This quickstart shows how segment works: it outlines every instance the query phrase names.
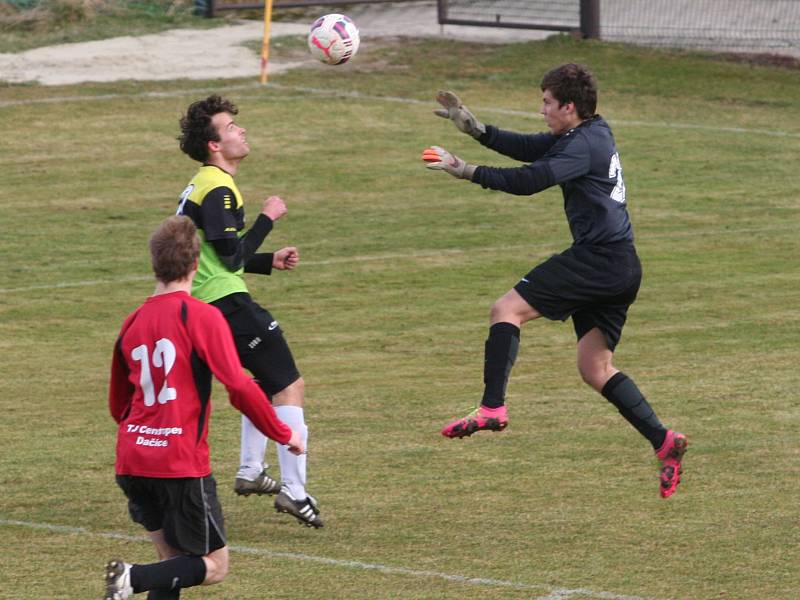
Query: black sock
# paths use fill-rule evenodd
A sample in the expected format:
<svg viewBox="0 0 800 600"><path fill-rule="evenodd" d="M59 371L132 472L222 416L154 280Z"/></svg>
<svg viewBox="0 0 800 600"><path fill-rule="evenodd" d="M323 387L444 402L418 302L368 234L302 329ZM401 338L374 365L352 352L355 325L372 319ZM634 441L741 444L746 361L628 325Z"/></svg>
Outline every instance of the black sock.
<svg viewBox="0 0 800 600"><path fill-rule="evenodd" d="M667 431L633 381L622 372L618 372L607 381L602 390L602 395L616 407L625 419L645 437L649 440L655 450L659 449L663 444Z"/></svg>
<svg viewBox="0 0 800 600"><path fill-rule="evenodd" d="M520 336L520 329L515 325L505 322L500 322L491 326L488 338L485 345L484 380L485 388L481 404L490 408L496 408L504 404L505 394L509 376L518 352Z"/></svg>
<svg viewBox="0 0 800 600"><path fill-rule="evenodd" d="M148 593L147 600L180 600L180 589L176 589L174 590L150 590Z"/></svg>
<svg viewBox="0 0 800 600"><path fill-rule="evenodd" d="M135 593L152 590L173 590L200 585L206 577L206 564L200 556L181 556L160 562L142 565L133 565L131 569L131 584Z"/></svg>

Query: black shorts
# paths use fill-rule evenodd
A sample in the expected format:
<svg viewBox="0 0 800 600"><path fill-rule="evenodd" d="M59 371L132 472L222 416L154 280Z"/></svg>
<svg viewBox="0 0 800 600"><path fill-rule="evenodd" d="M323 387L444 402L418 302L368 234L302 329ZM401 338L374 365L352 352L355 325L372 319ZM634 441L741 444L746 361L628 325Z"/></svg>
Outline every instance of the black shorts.
<svg viewBox="0 0 800 600"><path fill-rule="evenodd" d="M163 529L165 540L171 547L188 554L202 556L226 546L223 515L216 491L216 482L212 475L201 478L155 478L124 475L117 475L116 480L128 499L129 512L133 521L142 525L149 532Z"/></svg>
<svg viewBox="0 0 800 600"><path fill-rule="evenodd" d="M527 302L543 316L552 320L565 320L571 316L578 341L595 326L604 334L609 349L613 351L619 342L629 306L635 301L642 278L641 265L633 245L628 242L604 246L573 246L561 253L553 256L530 271L514 288Z"/></svg>
<svg viewBox="0 0 800 600"><path fill-rule="evenodd" d="M297 380L300 375L289 347L277 322L269 312L253 301L248 293L236 293L210 303L220 309L230 326L241 362L252 374L266 394L270 398Z"/></svg>

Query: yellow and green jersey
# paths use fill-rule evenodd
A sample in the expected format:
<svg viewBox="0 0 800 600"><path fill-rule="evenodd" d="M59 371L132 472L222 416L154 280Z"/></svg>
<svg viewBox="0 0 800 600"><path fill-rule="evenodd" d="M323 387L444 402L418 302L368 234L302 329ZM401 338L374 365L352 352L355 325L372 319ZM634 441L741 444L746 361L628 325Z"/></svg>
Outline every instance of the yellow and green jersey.
<svg viewBox="0 0 800 600"><path fill-rule="evenodd" d="M243 276L244 270L243 265L233 271L222 262L211 242L223 240L236 240L243 235L245 223L242 197L231 175L218 167L210 165L203 165L181 195L177 214L189 216L196 225L201 243L198 271L193 281L192 295L205 302L212 302L234 293L248 292Z"/></svg>

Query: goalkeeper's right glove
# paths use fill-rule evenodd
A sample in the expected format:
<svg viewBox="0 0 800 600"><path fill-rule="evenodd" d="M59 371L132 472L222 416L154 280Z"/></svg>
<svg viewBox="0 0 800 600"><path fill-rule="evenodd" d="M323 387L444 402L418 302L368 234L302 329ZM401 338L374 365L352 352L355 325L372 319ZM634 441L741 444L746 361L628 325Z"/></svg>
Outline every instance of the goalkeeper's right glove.
<svg viewBox="0 0 800 600"><path fill-rule="evenodd" d="M458 178L471 180L477 166L468 164L458 157L438 146L431 146L423 151L422 159L427 163L426 168L434 170L442 170Z"/></svg>
<svg viewBox="0 0 800 600"><path fill-rule="evenodd" d="M456 127L461 131L468 134L477 140L486 130L485 125L476 119L472 113L462 104L460 100L453 92L447 91L439 91L435 99L445 108L435 110L434 113L438 116L452 120Z"/></svg>

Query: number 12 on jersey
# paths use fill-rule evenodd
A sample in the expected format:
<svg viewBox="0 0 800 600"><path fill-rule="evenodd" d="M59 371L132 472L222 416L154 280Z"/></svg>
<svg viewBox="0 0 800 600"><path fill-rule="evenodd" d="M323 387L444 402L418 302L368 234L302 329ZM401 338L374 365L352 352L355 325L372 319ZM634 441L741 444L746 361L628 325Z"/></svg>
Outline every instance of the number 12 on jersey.
<svg viewBox="0 0 800 600"><path fill-rule="evenodd" d="M140 383L143 393L145 406L153 406L157 400L160 405L176 399L177 395L176 389L168 386L168 374L174 365L176 357L175 345L167 337L158 340L152 353L152 361L148 346L143 344L132 349L131 354L132 359L141 363L140 378ZM163 381L164 381L156 399L151 367L151 363L153 367L164 369Z"/></svg>

